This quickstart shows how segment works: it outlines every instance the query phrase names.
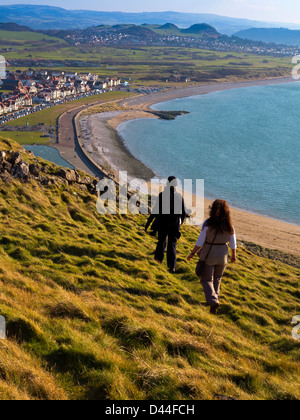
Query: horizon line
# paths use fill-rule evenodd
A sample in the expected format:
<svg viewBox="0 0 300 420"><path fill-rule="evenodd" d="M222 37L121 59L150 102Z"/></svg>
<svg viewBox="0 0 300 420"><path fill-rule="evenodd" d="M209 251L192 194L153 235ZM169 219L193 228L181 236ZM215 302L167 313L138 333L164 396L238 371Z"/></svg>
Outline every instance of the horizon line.
<svg viewBox="0 0 300 420"><path fill-rule="evenodd" d="M87 9L79 8L71 9L63 7L52 5L48 5L24 3L0 4L0 8L3 7L24 6L54 8L68 11L72 12L73 11L83 11L105 13L111 13L134 14L145 14L158 13L156 14L163 13L172 13L188 15L188 14L201 15L207 15L220 17L241 20L246 20L250 22L256 22L278 24L282 24L299 25L300 27L300 21L299 23L288 21L282 21L266 20L252 19L245 17L237 17L219 14L215 13L201 12L188 12L172 10L160 11L145 11L141 12L133 11L109 10L105 10Z"/></svg>

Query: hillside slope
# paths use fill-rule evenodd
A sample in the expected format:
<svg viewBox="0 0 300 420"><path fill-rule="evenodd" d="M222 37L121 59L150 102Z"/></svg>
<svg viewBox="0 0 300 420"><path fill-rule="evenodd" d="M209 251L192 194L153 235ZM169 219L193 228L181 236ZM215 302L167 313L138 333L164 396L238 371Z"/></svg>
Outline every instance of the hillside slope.
<svg viewBox="0 0 300 420"><path fill-rule="evenodd" d="M251 28L251 29L240 31L235 34L235 36L244 39L255 41L261 41L271 43L291 45L296 46L300 46L300 30L291 30L284 28L272 28L274 29L266 28Z"/></svg>
<svg viewBox="0 0 300 420"><path fill-rule="evenodd" d="M68 10L58 7L35 5L13 5L0 5L0 22L14 22L22 25L26 25L34 29L44 30L45 28L50 29L66 29L85 28L102 24L111 25L129 23L139 25L145 23L163 25L169 22L185 28L195 24L195 22L205 22L215 27L220 32L227 35L231 35L240 30L248 29L254 27L276 27L281 26L298 29L300 26L296 24L283 24L250 20L216 15L212 14L169 12L152 12L136 13L114 12L104 12L92 10Z"/></svg>
<svg viewBox="0 0 300 420"><path fill-rule="evenodd" d="M9 31L20 32L24 32L29 31L27 32L32 32L32 31L29 27L25 26L21 26L12 22L8 23L0 23L0 30Z"/></svg>
<svg viewBox="0 0 300 420"><path fill-rule="evenodd" d="M209 37L211 36L216 37L220 36L220 35L215 28L210 25L208 25L203 23L201 24L195 24L188 28L181 31L184 34L195 35L193 34L201 35Z"/></svg>
<svg viewBox="0 0 300 420"><path fill-rule="evenodd" d="M187 264L186 258L198 234L197 228L185 227L179 247L179 272L174 277L153 260L154 239L144 233L145 218L137 216L99 216L95 209L96 197L77 187L58 183L46 186L34 180L27 183L14 179L9 182L0 181L0 314L6 316L9 339L0 341L0 399L233 399L300 399L299 343L291 338L291 320L300 310L299 280L300 270L258 257L243 249L239 249L239 263L229 267L223 282L222 308L218 317L209 316L200 285L194 274L194 264ZM0 141L0 150L20 149L15 143ZM44 165L45 176L57 170L53 164ZM23 151L23 160L42 163Z"/></svg>

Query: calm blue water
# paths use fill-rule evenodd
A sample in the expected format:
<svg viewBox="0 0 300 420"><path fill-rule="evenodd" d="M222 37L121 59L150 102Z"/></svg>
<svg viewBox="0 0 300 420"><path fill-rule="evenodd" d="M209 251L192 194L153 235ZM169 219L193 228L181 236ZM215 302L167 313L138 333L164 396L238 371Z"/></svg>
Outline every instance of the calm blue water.
<svg viewBox="0 0 300 420"><path fill-rule="evenodd" d="M190 114L182 116L173 121L165 121L154 119L147 119L131 121L121 125L119 131L132 154L147 165L158 175L164 177L173 174L180 178L205 178L205 190L207 198L223 198L236 207L300 225L300 83L236 89L162 103L152 107L158 110L188 110Z"/></svg>
<svg viewBox="0 0 300 420"><path fill-rule="evenodd" d="M24 146L25 149L31 151L37 156L43 159L54 163L62 167L66 168L75 169L75 167L73 166L64 159L61 156L57 149L48 146L38 145L27 145L29 146Z"/></svg>

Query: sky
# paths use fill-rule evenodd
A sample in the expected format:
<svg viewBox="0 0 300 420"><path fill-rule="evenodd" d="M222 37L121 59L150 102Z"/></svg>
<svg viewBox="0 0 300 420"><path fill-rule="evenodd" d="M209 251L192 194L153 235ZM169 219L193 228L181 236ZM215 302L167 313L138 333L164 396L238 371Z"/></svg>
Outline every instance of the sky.
<svg viewBox="0 0 300 420"><path fill-rule="evenodd" d="M0 0L0 5L17 4L29 4L48 5L62 7L66 9L79 9L105 11L143 12L152 11L174 11L194 13L211 13L226 16L243 18L266 21L281 22L300 23L300 0L198 0L125 0L113 0L109 1L99 0L20 0L13 1L5 0Z"/></svg>

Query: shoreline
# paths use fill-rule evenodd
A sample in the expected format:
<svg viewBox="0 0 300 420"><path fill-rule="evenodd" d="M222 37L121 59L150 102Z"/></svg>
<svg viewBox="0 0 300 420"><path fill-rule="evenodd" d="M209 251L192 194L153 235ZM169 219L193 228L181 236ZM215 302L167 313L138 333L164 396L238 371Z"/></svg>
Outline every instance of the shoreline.
<svg viewBox="0 0 300 420"><path fill-rule="evenodd" d="M154 172L131 154L127 148L125 143L118 132L117 128L110 122L124 116L122 111L113 111L104 113L90 115L79 118L79 124L82 135L82 146L92 159L105 173L113 175L117 179L118 170L127 171L129 179L137 178L150 179L156 176ZM133 114L128 115L128 111L124 113L130 120L135 119ZM138 114L140 119L140 112Z"/></svg>
<svg viewBox="0 0 300 420"><path fill-rule="evenodd" d="M133 156L127 148L118 130L123 123L137 119L148 118L158 118L149 112L154 104L220 91L239 88L291 83L296 81L290 78L272 79L245 82L237 82L215 83L189 87L137 97L120 102L125 109L112 113L95 114L87 117L85 123L90 129L90 135L87 142L91 142L97 132L98 153L101 157L95 160L102 166L104 162L106 167L114 172L121 170L127 171L129 177L151 179L155 174L141 162ZM240 241L256 243L266 248L275 249L300 257L300 226L237 208L231 207L233 221ZM213 201L205 198L205 218L208 214L208 209ZM103 149L99 154L99 147Z"/></svg>

